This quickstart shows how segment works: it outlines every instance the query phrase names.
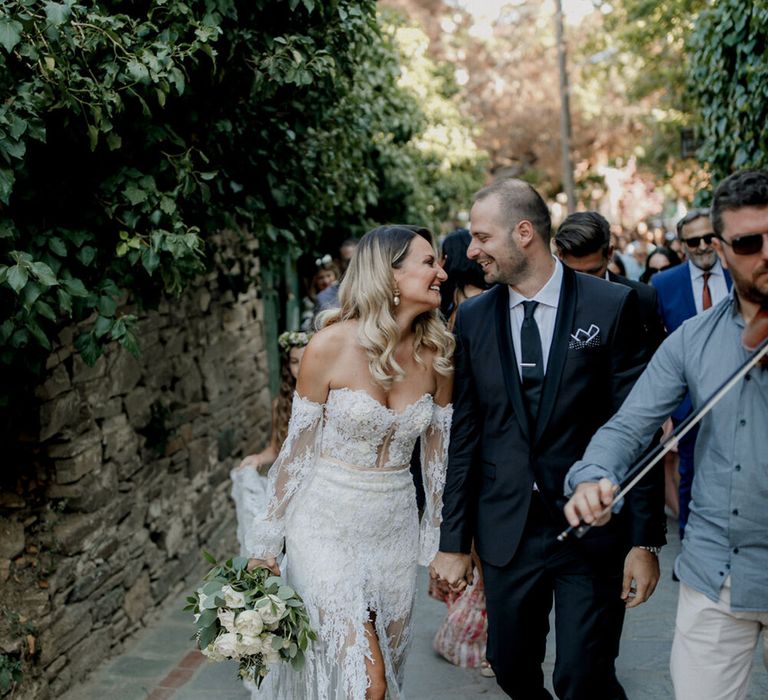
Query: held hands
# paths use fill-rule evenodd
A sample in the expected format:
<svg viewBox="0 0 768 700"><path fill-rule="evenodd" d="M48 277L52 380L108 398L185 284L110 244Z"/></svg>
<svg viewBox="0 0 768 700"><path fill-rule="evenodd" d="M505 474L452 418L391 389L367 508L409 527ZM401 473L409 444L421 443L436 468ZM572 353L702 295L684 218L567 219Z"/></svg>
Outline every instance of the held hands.
<svg viewBox="0 0 768 700"><path fill-rule="evenodd" d="M432 579L446 581L453 592L461 592L473 583L473 562L470 554L438 552L429 567L430 576Z"/></svg>
<svg viewBox="0 0 768 700"><path fill-rule="evenodd" d="M597 482L585 482L578 485L575 490L573 495L564 508L566 518L571 526L578 527L581 521L594 526L600 526L605 524L610 520L611 514L610 507L613 502L613 495L618 487L608 479L604 478ZM603 513L607 508L607 513Z"/></svg>
<svg viewBox="0 0 768 700"><path fill-rule="evenodd" d="M249 559L247 566L247 572L253 571L255 568L264 567L271 571L274 575L279 576L281 575L279 567L274 557L271 557L264 560L253 558Z"/></svg>

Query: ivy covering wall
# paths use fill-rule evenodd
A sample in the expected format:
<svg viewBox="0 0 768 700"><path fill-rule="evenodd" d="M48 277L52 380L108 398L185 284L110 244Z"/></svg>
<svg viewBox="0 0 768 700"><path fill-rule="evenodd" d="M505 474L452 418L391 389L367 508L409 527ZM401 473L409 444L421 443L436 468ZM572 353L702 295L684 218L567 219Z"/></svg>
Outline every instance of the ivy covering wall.
<svg viewBox="0 0 768 700"><path fill-rule="evenodd" d="M463 206L482 178L482 159L454 103L452 75L426 58L424 35L395 18L377 18L374 0L147 0L100 2L5 0L0 11L0 375L4 389L0 401L14 400L12 390L39 375L52 341L64 325L83 321L75 345L87 363L97 359L105 342L116 340L135 353L141 351L133 316L118 311L125 300L152 308L163 294L179 294L190 279L214 266L210 235L226 227L259 240L261 260L268 265L315 246L320 239L360 234L373 221L397 220L437 226Z"/></svg>

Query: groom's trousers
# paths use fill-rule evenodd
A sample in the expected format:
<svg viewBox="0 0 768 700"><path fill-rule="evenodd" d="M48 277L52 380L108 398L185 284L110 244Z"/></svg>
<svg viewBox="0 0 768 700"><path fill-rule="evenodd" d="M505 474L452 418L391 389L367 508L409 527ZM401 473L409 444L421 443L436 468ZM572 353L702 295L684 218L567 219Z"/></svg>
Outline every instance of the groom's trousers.
<svg viewBox="0 0 768 700"><path fill-rule="evenodd" d="M614 663L617 656L625 607L620 597L622 586L622 568L614 556L611 563L587 557L575 542L558 543L556 538L561 528L552 518L539 493L534 491L524 532L515 556L506 566L498 567L482 561L488 616L487 658L495 672L498 684L513 700L550 700L552 696L544 687L542 665L545 655L550 613L554 597L555 613L556 653L553 686L559 700L626 700L626 696L616 677Z"/></svg>

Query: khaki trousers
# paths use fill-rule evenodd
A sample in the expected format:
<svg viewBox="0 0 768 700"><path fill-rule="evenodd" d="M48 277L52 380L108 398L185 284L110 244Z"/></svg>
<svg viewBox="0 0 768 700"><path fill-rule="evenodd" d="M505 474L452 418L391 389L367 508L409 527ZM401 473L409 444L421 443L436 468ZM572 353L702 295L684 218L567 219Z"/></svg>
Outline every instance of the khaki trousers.
<svg viewBox="0 0 768 700"><path fill-rule="evenodd" d="M681 582L670 665L676 700L743 700L747 694L754 653L761 631L763 636L764 662L768 669L768 612L732 612L730 606L730 576L721 590L720 600L716 603L697 591Z"/></svg>

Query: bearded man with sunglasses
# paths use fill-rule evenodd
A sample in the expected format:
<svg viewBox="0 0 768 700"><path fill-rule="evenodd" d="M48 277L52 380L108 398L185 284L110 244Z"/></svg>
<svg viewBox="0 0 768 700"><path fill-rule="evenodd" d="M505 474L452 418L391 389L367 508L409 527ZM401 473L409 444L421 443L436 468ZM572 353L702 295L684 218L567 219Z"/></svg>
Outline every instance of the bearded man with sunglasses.
<svg viewBox="0 0 768 700"><path fill-rule="evenodd" d="M688 257L687 263L657 273L651 279L651 284L657 291L659 313L668 335L676 330L684 321L710 308L728 296L732 283L729 273L723 267L713 246L714 233L708 208L697 208L689 211L677 224L677 234ZM678 445L679 465L679 532L682 540L688 517L694 468L694 451L698 429L694 429L683 438ZM675 428L690 414L691 406L690 400L687 395L671 416Z"/></svg>
<svg viewBox="0 0 768 700"><path fill-rule="evenodd" d="M762 634L764 663L768 667L768 434L768 366L752 368L701 420L689 523L675 569L681 582L670 666L676 700L744 700L747 696L753 657ZM612 503L613 485L620 482L644 448L659 423L687 390L696 410L700 409L731 374L744 365L751 354L741 345L745 327L768 308L768 170L741 171L724 180L715 191L711 215L717 255L733 277L734 291L705 314L690 319L664 341L616 415L594 435L584 455L569 471L564 490L574 495L564 509L572 526L582 520L599 526L608 521L601 511Z"/></svg>

